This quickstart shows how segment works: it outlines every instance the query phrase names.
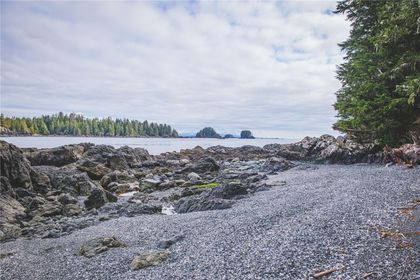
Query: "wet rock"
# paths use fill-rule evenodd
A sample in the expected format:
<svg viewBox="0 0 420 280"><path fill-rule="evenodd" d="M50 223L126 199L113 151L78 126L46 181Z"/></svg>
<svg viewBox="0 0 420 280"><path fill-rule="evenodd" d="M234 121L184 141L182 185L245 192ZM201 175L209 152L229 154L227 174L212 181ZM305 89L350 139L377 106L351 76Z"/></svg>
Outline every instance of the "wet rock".
<svg viewBox="0 0 420 280"><path fill-rule="evenodd" d="M130 269L132 270L136 270L152 266L156 266L163 262L164 261L169 257L169 251L165 250L149 250L151 251L146 251L135 257L132 261L130 265Z"/></svg>
<svg viewBox="0 0 420 280"><path fill-rule="evenodd" d="M88 241L80 247L79 252L79 254L88 258L89 258L106 251L110 249L111 248L126 247L127 245L125 243L118 240L114 237L99 237Z"/></svg>
<svg viewBox="0 0 420 280"><path fill-rule="evenodd" d="M79 144L77 145L67 145L49 149L36 149L32 148L28 149L23 149L23 152L26 158L30 161L32 166L43 165L50 165L60 167L68 164L73 163L80 159L87 148L94 144Z"/></svg>

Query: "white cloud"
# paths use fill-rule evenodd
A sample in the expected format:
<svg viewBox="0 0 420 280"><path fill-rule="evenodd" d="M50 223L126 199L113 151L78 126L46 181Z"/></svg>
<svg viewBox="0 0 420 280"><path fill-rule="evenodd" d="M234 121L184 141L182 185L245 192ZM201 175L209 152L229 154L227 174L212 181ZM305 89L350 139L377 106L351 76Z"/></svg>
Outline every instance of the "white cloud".
<svg viewBox="0 0 420 280"><path fill-rule="evenodd" d="M128 117L169 123L181 131L196 131L206 125L211 125L221 132L237 132L245 127L254 130L254 134L262 136L299 137L308 134L330 133L335 113L332 107L339 84L335 78L335 65L342 60L337 43L345 39L348 32L348 24L341 15L330 14L336 3L331 1L233 2L166 3L158 2L105 2L2 2L1 47L1 112L11 115L36 115L47 113L78 111L88 116Z"/></svg>

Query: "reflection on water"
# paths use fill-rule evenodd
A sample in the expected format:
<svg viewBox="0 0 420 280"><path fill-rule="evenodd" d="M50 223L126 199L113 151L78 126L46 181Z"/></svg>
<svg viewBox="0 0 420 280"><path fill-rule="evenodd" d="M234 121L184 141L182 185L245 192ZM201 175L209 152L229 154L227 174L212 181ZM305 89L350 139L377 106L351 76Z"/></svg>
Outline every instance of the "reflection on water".
<svg viewBox="0 0 420 280"><path fill-rule="evenodd" d="M100 137L55 137L0 137L0 139L14 144L18 146L27 148L31 147L36 148L50 148L68 144L74 144L90 142L90 143L111 145L117 148L126 145L134 148L139 147L147 149L150 154L158 154L166 152L178 151L182 149L193 148L196 146L200 146L206 148L213 146L220 145L228 147L239 147L245 145L263 146L267 144L276 143L280 143L282 144L296 142L296 139L221 139L199 138L122 138Z"/></svg>

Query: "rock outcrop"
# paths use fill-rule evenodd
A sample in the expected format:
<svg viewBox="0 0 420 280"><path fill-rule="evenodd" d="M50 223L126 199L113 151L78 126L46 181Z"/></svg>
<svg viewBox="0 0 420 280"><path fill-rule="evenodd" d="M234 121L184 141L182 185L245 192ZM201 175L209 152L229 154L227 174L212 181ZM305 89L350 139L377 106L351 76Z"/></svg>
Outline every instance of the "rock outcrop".
<svg viewBox="0 0 420 280"><path fill-rule="evenodd" d="M370 163L382 161L383 154L382 156L381 148L373 144L367 145L359 144L344 137L338 137L336 138L330 135L323 135L320 137L306 137L300 142L289 144L270 144L263 147L265 149L275 156L279 156L289 160L294 160L311 161L329 163L339 163L348 164L364 162Z"/></svg>

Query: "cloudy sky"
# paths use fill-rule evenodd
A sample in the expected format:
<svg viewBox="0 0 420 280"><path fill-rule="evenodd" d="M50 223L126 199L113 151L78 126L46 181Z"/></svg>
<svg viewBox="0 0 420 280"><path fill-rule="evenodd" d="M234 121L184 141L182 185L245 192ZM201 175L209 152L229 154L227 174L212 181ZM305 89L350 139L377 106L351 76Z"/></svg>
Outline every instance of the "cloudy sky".
<svg viewBox="0 0 420 280"><path fill-rule="evenodd" d="M211 126L221 133L237 133L243 129L250 129L258 136L299 138L306 135L319 135L323 133L334 133L331 129L336 113L332 107L339 84L335 77L336 65L342 61L342 54L336 45L348 36L349 26L342 15L333 14L336 3L332 1L307 1L253 2L221 1L148 2L94 1L9 2L1 1L1 112L7 115L30 116L63 112L78 112L90 117L120 117L169 123L182 132L194 132L205 126Z"/></svg>

